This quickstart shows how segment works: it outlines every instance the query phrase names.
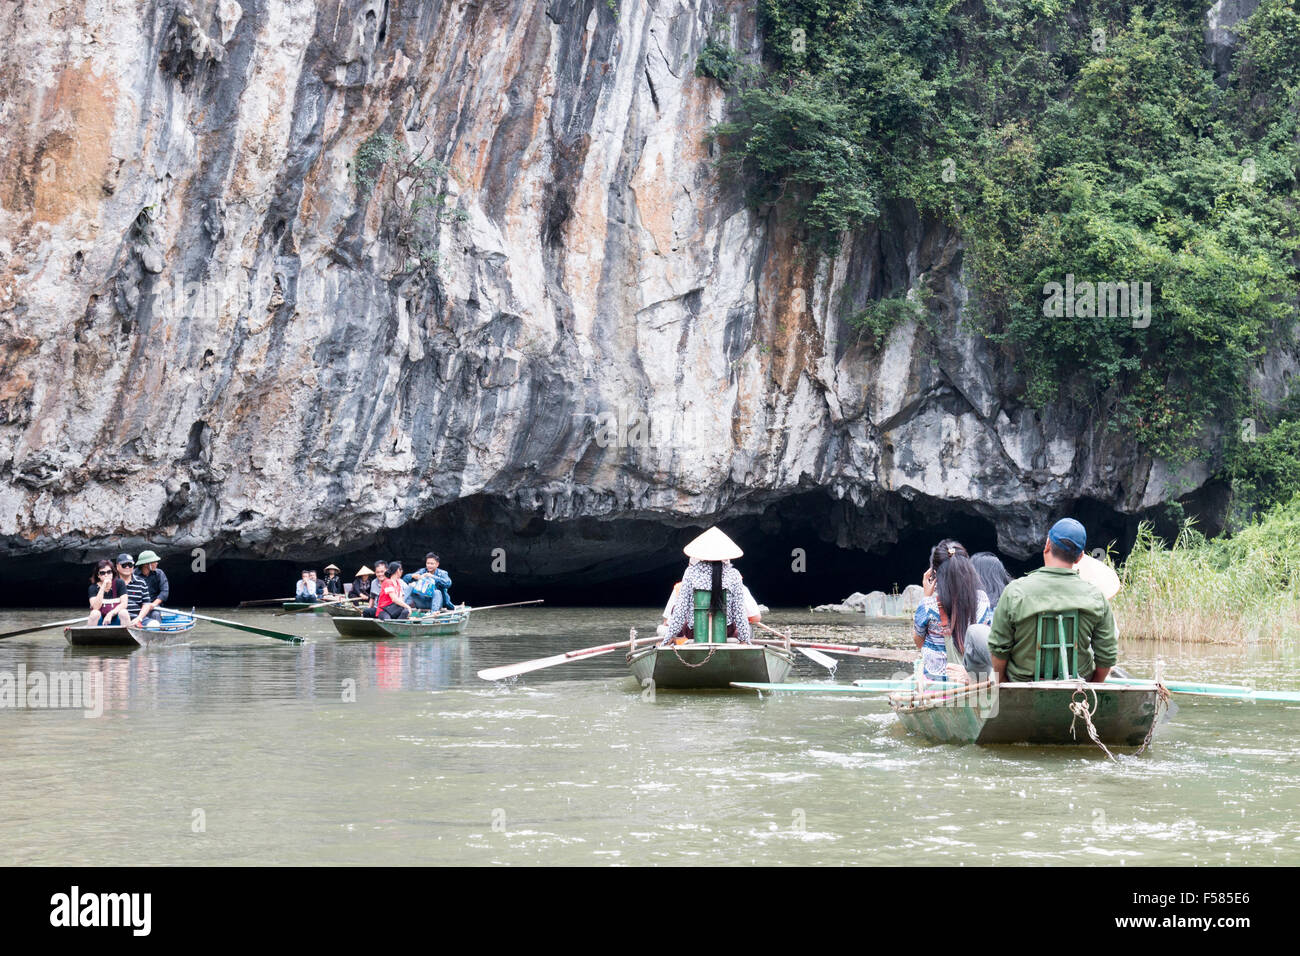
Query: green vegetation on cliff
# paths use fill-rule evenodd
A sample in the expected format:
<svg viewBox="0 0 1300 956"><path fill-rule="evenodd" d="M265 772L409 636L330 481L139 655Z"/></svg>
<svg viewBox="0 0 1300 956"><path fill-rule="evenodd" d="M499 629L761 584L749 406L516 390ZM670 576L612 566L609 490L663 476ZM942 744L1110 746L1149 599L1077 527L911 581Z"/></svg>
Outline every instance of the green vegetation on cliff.
<svg viewBox="0 0 1300 956"><path fill-rule="evenodd" d="M741 173L755 203L772 203L807 226L810 240L832 251L847 232L877 220L886 203L903 201L961 228L973 293L967 322L1010 353L1023 380L1014 386L1034 405L1067 398L1103 405L1113 426L1156 454L1177 460L1193 455L1209 423L1236 423L1249 412L1248 373L1269 344L1293 333L1300 248L1300 2L1267 0L1240 25L1231 72L1217 79L1207 60L1204 0L1066 2L1062 0L761 0L764 63L743 65L713 42L699 71L725 83L733 96L730 119L716 129L726 163ZM1061 315L1044 314L1051 282L1067 288L1087 282L1120 283L1139 294L1150 283L1149 315L1130 301L1127 314L1098 315L1104 298L1077 294ZM907 309L901 302L861 317L876 341Z"/></svg>

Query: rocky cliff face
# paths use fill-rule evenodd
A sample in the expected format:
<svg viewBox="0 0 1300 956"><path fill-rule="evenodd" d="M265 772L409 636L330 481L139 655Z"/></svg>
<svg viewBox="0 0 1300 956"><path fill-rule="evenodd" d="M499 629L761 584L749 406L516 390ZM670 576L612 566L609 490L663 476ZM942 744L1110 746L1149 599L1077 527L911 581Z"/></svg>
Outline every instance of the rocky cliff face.
<svg viewBox="0 0 1300 956"><path fill-rule="evenodd" d="M690 525L800 506L809 529L841 546L889 543L918 515L975 514L995 524L1000 546L1013 555L1033 553L1049 518L1080 503L1117 522L1205 483L1204 466L1176 476L1105 429L1105 411L1062 405L1036 413L1011 400L1014 367L958 328L966 300L960 236L901 207L828 260L802 245L798 224L745 206L737 186L720 177L704 133L724 115L718 83L693 74L697 55L710 34L757 55L753 4L723 0L319 0L37 0L6 8L0 26L4 99L0 119L0 553L75 559L112 547L209 548L209 557L325 556L376 542L435 536L449 548L513 547L521 568L560 573L601 561L664 561ZM877 351L856 344L842 317L872 298L924 281L934 294L938 329L905 324Z"/></svg>

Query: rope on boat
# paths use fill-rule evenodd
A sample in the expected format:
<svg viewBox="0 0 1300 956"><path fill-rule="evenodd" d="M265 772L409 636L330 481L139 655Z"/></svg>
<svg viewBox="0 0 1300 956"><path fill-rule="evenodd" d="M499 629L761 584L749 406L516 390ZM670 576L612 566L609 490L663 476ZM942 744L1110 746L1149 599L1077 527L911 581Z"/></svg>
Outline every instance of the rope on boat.
<svg viewBox="0 0 1300 956"><path fill-rule="evenodd" d="M1156 709L1143 741L1143 742L1133 756L1141 755L1148 747L1152 739L1155 728L1165 710L1169 707L1171 700L1170 693L1163 683L1157 681L1156 687L1157 693Z"/></svg>
<svg viewBox="0 0 1300 956"><path fill-rule="evenodd" d="M1072 738L1077 739L1075 724L1078 719L1082 719L1090 737L1106 754L1113 761L1118 762L1114 755L1101 740L1093 723L1092 716L1096 711L1098 706L1098 698L1096 692L1081 682L1073 693L1069 708L1073 715L1070 727ZM1088 706L1087 695L1091 691L1093 698L1092 708Z"/></svg>

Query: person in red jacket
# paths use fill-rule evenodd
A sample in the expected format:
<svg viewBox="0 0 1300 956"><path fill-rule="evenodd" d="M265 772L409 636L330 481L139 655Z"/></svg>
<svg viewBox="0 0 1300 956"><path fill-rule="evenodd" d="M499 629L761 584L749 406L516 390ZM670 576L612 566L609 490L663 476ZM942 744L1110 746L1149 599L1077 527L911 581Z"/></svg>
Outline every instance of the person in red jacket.
<svg viewBox="0 0 1300 956"><path fill-rule="evenodd" d="M410 616L410 607L402 598L403 587L401 578L402 566L400 561L393 561L387 567L386 576L376 603L376 618L396 621Z"/></svg>

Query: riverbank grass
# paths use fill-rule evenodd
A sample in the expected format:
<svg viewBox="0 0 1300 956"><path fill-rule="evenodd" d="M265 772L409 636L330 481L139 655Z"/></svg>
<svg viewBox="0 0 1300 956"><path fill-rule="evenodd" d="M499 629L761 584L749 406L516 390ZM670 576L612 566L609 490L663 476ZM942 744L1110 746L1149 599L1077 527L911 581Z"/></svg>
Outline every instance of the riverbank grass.
<svg viewBox="0 0 1300 956"><path fill-rule="evenodd" d="M1300 494L1289 503L1277 506L1230 537L1208 539L1188 521L1171 545L1155 535L1149 523L1141 525L1132 551L1119 571L1123 587L1112 603L1121 636L1168 641L1239 644L1295 639L1300 633Z"/></svg>

